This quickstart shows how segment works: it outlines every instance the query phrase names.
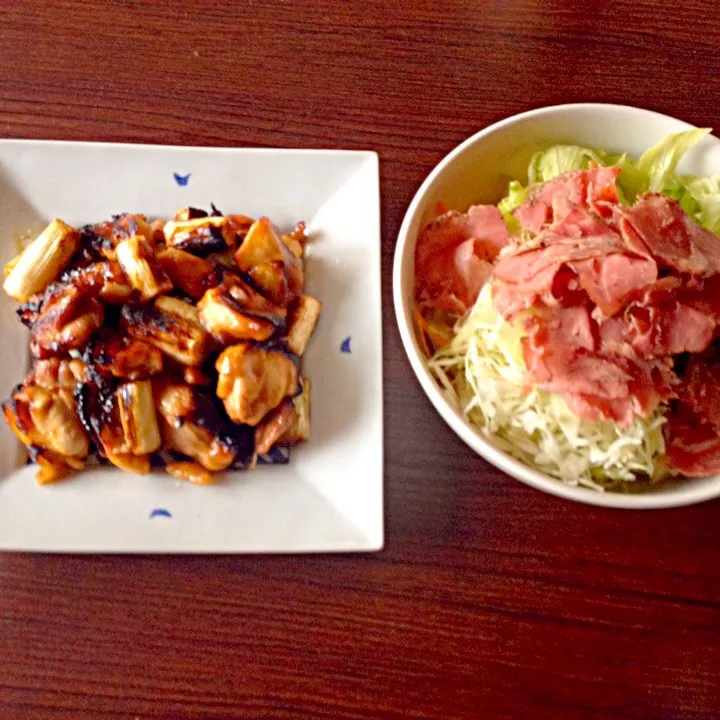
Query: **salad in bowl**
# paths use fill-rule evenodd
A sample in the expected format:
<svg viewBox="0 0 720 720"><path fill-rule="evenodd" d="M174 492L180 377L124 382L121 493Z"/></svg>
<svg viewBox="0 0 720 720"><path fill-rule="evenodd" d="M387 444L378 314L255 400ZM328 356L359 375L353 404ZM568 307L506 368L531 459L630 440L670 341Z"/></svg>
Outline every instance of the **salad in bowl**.
<svg viewBox="0 0 720 720"><path fill-rule="evenodd" d="M415 337L427 367L444 395L482 438L533 470L570 485L603 492L645 488L669 477L706 477L720 472L720 176L690 175L677 170L682 157L711 131L702 128L673 133L635 157L577 144L557 143L532 154L525 182L507 181L503 198L495 204L474 204L464 211L436 207L435 216L419 228L414 249L413 318Z"/></svg>

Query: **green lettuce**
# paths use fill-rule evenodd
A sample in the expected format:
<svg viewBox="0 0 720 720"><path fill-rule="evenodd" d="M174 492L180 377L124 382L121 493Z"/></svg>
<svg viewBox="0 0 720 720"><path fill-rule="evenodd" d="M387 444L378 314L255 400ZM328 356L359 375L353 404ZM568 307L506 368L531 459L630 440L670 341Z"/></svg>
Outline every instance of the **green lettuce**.
<svg viewBox="0 0 720 720"><path fill-rule="evenodd" d="M720 235L720 174L704 178L688 178L684 187L685 191L692 199L697 206L695 211L690 214L704 227Z"/></svg>
<svg viewBox="0 0 720 720"><path fill-rule="evenodd" d="M603 158L605 154L594 149L571 145L556 145L545 151L537 152L532 157L528 170L528 178L530 184L545 182L571 170L587 169L591 160L599 165L605 165Z"/></svg>
<svg viewBox="0 0 720 720"><path fill-rule="evenodd" d="M676 181L675 171L679 162L689 149L709 133L711 129L703 128L671 134L657 144L646 151L636 162L627 157L621 165L622 172L618 182L627 198L633 200L639 195L645 192L662 192Z"/></svg>
<svg viewBox="0 0 720 720"><path fill-rule="evenodd" d="M700 205L686 186L682 181L677 180L663 188L662 193L663 194L678 201L682 209L690 216L694 219L699 222L698 217L701 209ZM689 177L689 181L695 178Z"/></svg>
<svg viewBox="0 0 720 720"><path fill-rule="evenodd" d="M720 234L720 175L707 178L677 174L676 170L679 162L689 149L701 140L711 131L707 127L671 134L642 154L639 159L634 159L625 154L610 154L600 149L569 145L555 145L546 150L537 152L532 156L528 169L529 186L548 181L568 171L587 169L591 163L604 167L619 166L622 170L617 181L618 195L621 203L633 204L638 196L646 192L660 192L678 201L685 212L702 226ZM512 233L519 227L511 212L527 199L528 189L514 180L509 186L507 195L497 204Z"/></svg>
<svg viewBox="0 0 720 720"><path fill-rule="evenodd" d="M498 208L502 214L510 232L513 233L520 229L520 224L516 218L512 214L514 210L525 202L528 193L527 188L523 187L519 182L514 180L510 182L507 195L498 203Z"/></svg>

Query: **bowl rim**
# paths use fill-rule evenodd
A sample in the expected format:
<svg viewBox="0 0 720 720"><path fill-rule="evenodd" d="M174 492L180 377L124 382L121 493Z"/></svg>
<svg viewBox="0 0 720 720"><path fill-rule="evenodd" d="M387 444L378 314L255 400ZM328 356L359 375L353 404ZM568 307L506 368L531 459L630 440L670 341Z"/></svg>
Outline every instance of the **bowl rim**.
<svg viewBox="0 0 720 720"><path fill-rule="evenodd" d="M720 476L702 479L688 479L687 483L658 491L630 494L609 491L601 492L580 486L572 486L534 469L494 446L479 433L445 397L424 362L411 322L406 314L403 289L403 267L406 250L410 243L409 229L426 196L449 165L469 148L490 134L543 115L573 111L626 112L635 116L642 115L675 122L679 130L696 128L691 124L660 112L623 104L583 102L540 107L507 117L476 132L445 155L420 185L406 211L398 235L394 253L392 279L395 316L404 349L416 377L434 408L461 440L485 460L511 477L537 489L555 496L595 506L623 509L659 509L685 506L709 500L720 496Z"/></svg>

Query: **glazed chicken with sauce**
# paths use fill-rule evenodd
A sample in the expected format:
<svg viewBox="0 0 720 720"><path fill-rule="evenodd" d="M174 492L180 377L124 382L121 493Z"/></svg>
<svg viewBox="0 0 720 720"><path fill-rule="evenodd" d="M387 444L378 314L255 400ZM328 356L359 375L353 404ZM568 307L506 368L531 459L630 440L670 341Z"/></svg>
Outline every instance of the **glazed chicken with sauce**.
<svg viewBox="0 0 720 720"><path fill-rule="evenodd" d="M182 209L167 223L129 212L78 230L56 218L5 270L4 291L20 304L16 313L30 332L31 369L3 405L5 420L38 466L37 482L53 482L92 463L110 463L133 474L148 474L154 466L164 466L171 475L198 484L211 483L215 472L254 468L257 462L286 462L290 446L309 439L310 381L301 375L300 361L321 314L321 302L304 293L305 226L301 222L292 233L281 235L266 217L255 220L242 215L222 215L213 205L212 214L193 208Z"/></svg>

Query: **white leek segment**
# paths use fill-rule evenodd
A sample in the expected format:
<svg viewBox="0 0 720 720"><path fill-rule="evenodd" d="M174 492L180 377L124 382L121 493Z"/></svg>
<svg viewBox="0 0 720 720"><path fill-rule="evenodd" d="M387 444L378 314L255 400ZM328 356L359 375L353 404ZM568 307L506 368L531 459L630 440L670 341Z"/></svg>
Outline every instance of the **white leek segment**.
<svg viewBox="0 0 720 720"><path fill-rule="evenodd" d="M59 219L54 219L36 239L16 258L6 266L6 276L3 288L9 296L21 303L27 302L32 295L42 291L61 274L78 248L80 241L80 233Z"/></svg>

